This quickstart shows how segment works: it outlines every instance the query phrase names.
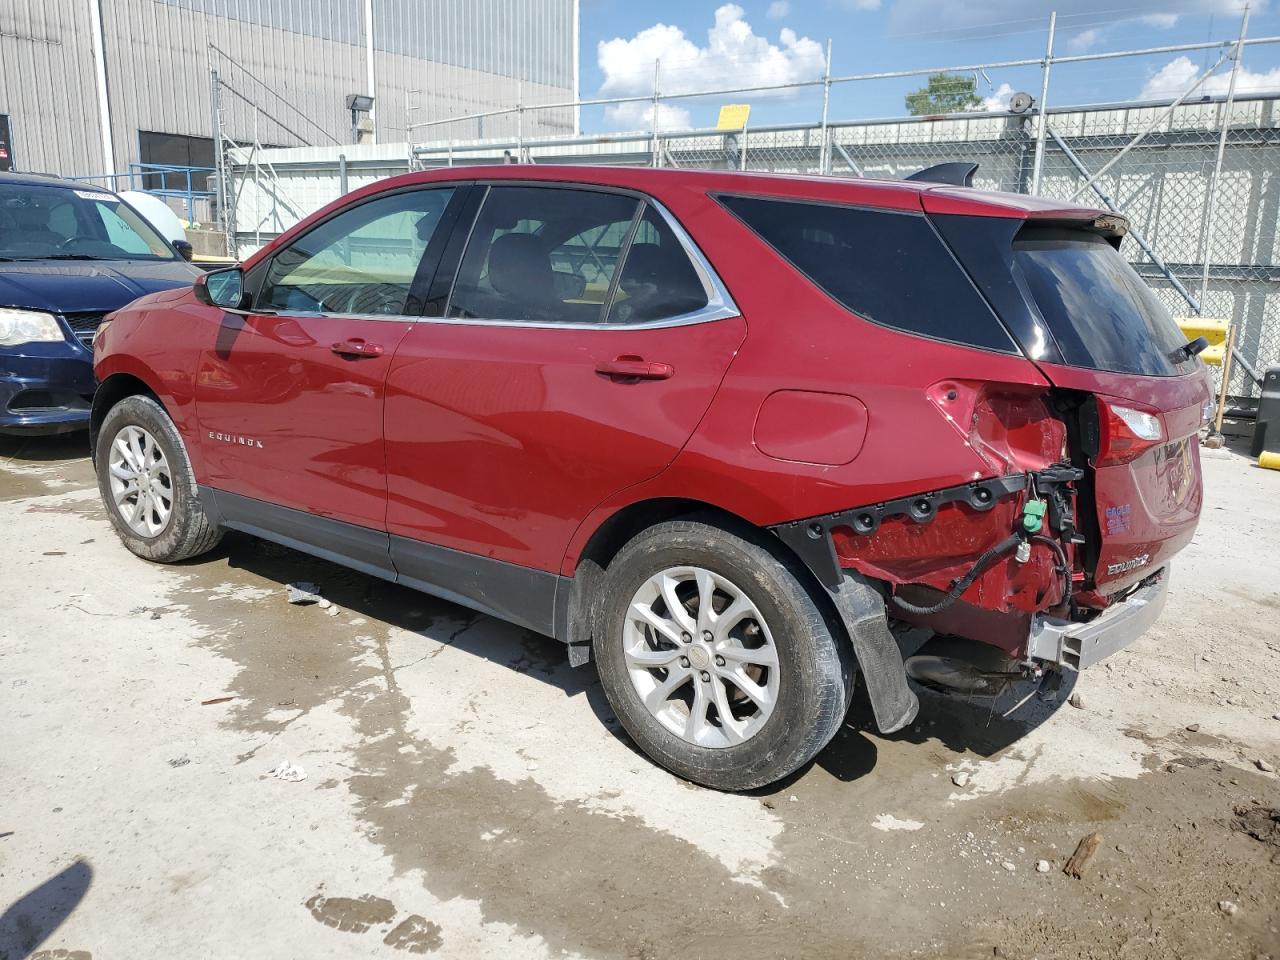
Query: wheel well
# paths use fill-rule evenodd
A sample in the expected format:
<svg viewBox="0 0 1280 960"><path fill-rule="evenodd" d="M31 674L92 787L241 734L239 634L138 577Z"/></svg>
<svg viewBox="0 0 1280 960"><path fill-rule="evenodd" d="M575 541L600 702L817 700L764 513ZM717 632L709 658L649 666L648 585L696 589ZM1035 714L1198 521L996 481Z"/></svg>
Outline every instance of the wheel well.
<svg viewBox="0 0 1280 960"><path fill-rule="evenodd" d="M586 661L598 611L597 604L605 569L623 546L643 530L656 524L693 515L713 523L718 521L727 529L746 526L759 533L768 549L793 561L793 571L826 613L835 618L835 607L827 591L797 555L780 539L740 516L704 501L679 498L663 498L635 503L610 516L591 536L579 556L567 602L557 620L556 636L570 644L570 659L575 666Z"/></svg>
<svg viewBox="0 0 1280 960"><path fill-rule="evenodd" d="M156 401L163 409L164 405L154 391L142 380L130 374L118 373L110 376L99 386L95 394L92 405L90 427L90 449L95 451L99 429L107 414L113 406L128 396L145 395Z"/></svg>

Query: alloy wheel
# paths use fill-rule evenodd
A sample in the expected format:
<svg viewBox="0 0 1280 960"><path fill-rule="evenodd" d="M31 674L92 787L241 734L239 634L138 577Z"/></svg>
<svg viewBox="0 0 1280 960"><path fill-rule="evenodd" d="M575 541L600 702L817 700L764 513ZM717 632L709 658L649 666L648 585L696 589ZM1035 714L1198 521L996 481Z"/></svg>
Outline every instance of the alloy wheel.
<svg viewBox="0 0 1280 960"><path fill-rule="evenodd" d="M647 579L631 599L623 631L624 656L631 684L650 713L669 730L689 743L712 748L732 747L751 738L764 726L776 706L779 686L778 652L762 614L746 593L726 578L702 567L684 566L664 570Z"/></svg>
<svg viewBox="0 0 1280 960"><path fill-rule="evenodd" d="M108 465L112 497L120 517L133 532L143 537L154 538L165 530L171 520L174 494L173 477L165 454L154 436L144 428L131 424L120 429L111 445Z"/></svg>

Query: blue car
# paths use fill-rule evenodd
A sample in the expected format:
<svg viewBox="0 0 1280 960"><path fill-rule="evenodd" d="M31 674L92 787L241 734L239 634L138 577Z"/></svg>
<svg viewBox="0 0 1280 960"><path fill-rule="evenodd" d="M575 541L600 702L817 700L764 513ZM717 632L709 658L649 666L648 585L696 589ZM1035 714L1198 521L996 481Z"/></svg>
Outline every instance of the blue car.
<svg viewBox="0 0 1280 960"><path fill-rule="evenodd" d="M113 192L79 183L36 175L0 174L0 434L58 433L88 428L95 382L92 370L92 338L105 315L146 294L191 284L199 272L137 212Z"/></svg>

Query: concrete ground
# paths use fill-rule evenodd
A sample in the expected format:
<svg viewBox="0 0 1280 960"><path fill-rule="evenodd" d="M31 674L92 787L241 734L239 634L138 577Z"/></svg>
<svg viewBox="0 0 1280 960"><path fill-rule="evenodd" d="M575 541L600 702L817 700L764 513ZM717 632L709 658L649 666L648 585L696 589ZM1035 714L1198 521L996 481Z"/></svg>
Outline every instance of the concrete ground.
<svg viewBox="0 0 1280 960"><path fill-rule="evenodd" d="M1280 953L1280 791L1273 765L1280 765L1280 477L1227 450L1205 455L1208 501L1198 537L1177 564L1168 608L1150 635L1074 685L1080 707L1032 701L1002 717L1027 691L1008 691L995 706L924 693L919 723L894 737L876 734L861 696L836 742L791 781L746 797L717 794L679 781L648 763L620 734L591 667L571 670L558 644L514 627L244 536L230 535L211 557L170 568L129 556L105 521L81 437L0 445L0 959L345 957L838 958L1250 958ZM1103 836L1090 870L1076 881L1060 869L1084 834ZM334 608L288 606L284 583L314 580ZM271 775L285 760L306 774L296 782Z"/></svg>

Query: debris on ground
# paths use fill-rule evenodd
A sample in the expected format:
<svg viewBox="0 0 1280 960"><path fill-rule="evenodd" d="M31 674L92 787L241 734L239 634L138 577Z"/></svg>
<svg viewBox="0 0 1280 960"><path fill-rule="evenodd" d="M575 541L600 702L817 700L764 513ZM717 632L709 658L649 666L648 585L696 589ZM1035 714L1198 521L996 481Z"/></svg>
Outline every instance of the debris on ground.
<svg viewBox="0 0 1280 960"><path fill-rule="evenodd" d="M1269 846L1280 848L1280 809L1267 807L1256 804L1238 805L1234 810L1236 818L1231 825L1232 829L1243 833Z"/></svg>
<svg viewBox="0 0 1280 960"><path fill-rule="evenodd" d="M332 607L331 601L322 597L317 600L317 606L321 609L326 610Z"/></svg>
<svg viewBox="0 0 1280 960"><path fill-rule="evenodd" d="M1233 901L1227 900L1220 900L1217 905L1220 911L1228 916L1233 916L1237 914L1239 910L1238 904Z"/></svg>
<svg viewBox="0 0 1280 960"><path fill-rule="evenodd" d="M1276 767L1264 758L1257 758L1253 761L1258 770L1265 772L1272 773L1276 771Z"/></svg>
<svg viewBox="0 0 1280 960"><path fill-rule="evenodd" d="M1079 691L1073 692L1068 701L1071 706L1077 709L1085 709L1085 699Z"/></svg>
<svg viewBox="0 0 1280 960"><path fill-rule="evenodd" d="M1194 733L1200 731L1200 723L1194 723L1192 724L1188 725L1184 728L1188 732Z"/></svg>
<svg viewBox="0 0 1280 960"><path fill-rule="evenodd" d="M281 761L277 766L269 772L269 775L277 779L288 782L299 782L306 779L307 774L303 768L292 764L288 759Z"/></svg>
<svg viewBox="0 0 1280 960"><path fill-rule="evenodd" d="M1036 867L1036 871L1040 873L1048 873L1051 868L1050 861L1043 859L1037 861Z"/></svg>
<svg viewBox="0 0 1280 960"><path fill-rule="evenodd" d="M178 768L187 765L191 762L189 757L184 754L182 756L168 760L168 765L172 768Z"/></svg>
<svg viewBox="0 0 1280 960"><path fill-rule="evenodd" d="M318 604L323 598L319 595L320 587L314 583L306 582L297 582L286 585L288 604L301 605Z"/></svg>
<svg viewBox="0 0 1280 960"><path fill-rule="evenodd" d="M1090 862L1099 848L1102 838L1101 834L1095 831L1088 834L1080 840L1074 852L1062 870L1065 874L1075 879L1081 879Z"/></svg>
<svg viewBox="0 0 1280 960"><path fill-rule="evenodd" d="M334 605L330 605L325 608L326 614L329 616L334 617L338 616L341 612L340 608Z"/></svg>
<svg viewBox="0 0 1280 960"><path fill-rule="evenodd" d="M955 786L963 788L963 787L967 786L970 780L970 775L966 772L958 772L952 776L952 781Z"/></svg>
<svg viewBox="0 0 1280 960"><path fill-rule="evenodd" d="M1009 861L1003 861L1001 865L1003 869L1009 872L1016 872L1016 865Z"/></svg>
<svg viewBox="0 0 1280 960"><path fill-rule="evenodd" d="M219 697L208 699L201 701L202 706L221 704L235 699L235 696L222 696Z"/></svg>

